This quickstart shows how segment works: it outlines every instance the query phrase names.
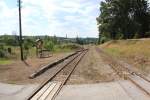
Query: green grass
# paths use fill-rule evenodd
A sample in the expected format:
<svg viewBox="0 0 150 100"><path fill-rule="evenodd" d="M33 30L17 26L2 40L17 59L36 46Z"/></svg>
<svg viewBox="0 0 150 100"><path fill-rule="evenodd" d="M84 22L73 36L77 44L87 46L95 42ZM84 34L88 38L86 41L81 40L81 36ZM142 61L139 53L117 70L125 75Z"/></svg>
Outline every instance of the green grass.
<svg viewBox="0 0 150 100"><path fill-rule="evenodd" d="M12 63L13 61L12 60L4 59L0 59L0 65L8 65Z"/></svg>

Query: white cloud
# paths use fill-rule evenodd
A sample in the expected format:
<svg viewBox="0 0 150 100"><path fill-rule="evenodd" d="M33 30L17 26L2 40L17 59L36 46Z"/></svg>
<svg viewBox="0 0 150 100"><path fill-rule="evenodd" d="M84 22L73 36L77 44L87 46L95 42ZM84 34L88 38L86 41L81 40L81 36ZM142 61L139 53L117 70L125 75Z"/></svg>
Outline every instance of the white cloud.
<svg viewBox="0 0 150 100"><path fill-rule="evenodd" d="M0 35L2 31L3 33L3 34L7 32L11 33L13 31L17 31L15 30L8 30L11 29L16 29L16 28L18 24L18 23L15 19L19 18L17 16L19 15L15 12L17 12L17 9L15 8L12 9L8 8L8 7L3 0L1 0L0 3L0 11L1 11L0 15L1 13L0 18L0 32L1 30Z"/></svg>
<svg viewBox="0 0 150 100"><path fill-rule="evenodd" d="M22 15L23 33L26 35L43 35L48 34L52 35L57 34L55 35L65 36L65 34L69 34L67 35L71 37L77 35L86 37L87 36L92 36L96 37L98 32L97 29L96 22L96 18L98 15L99 3L95 4L92 3L92 1L86 0L23 0ZM9 8L6 4L5 0L0 0L0 11L2 11L0 17L0 35L2 31L4 33L6 32L11 33L11 31L17 31L18 27L18 8ZM98 2L100 1L98 0L94 0ZM3 20L5 19L6 21Z"/></svg>

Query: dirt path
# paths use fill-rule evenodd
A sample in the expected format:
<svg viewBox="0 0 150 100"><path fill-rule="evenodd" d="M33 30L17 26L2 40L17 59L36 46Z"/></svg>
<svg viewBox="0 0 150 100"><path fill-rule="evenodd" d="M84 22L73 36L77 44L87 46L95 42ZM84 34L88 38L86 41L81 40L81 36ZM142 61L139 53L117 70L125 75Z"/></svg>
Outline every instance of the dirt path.
<svg viewBox="0 0 150 100"><path fill-rule="evenodd" d="M104 82L113 81L119 78L118 77L116 74L108 64L104 62L102 56L97 52L96 51L94 47L91 47L89 51L84 57L75 70L67 84L84 84L95 83Z"/></svg>
<svg viewBox="0 0 150 100"><path fill-rule="evenodd" d="M29 59L25 62L19 61L13 61L15 62L9 65L0 65L0 82L6 83L17 84L21 84L36 83L40 83L44 81L48 76L49 75L42 77L41 77L37 79L32 79L32 80L28 78L30 74L31 74L35 71L42 67L44 65L48 65L46 64L51 63L66 56L70 54L71 53L56 53L58 54L54 54L52 57L48 58L44 58L40 59L39 58Z"/></svg>

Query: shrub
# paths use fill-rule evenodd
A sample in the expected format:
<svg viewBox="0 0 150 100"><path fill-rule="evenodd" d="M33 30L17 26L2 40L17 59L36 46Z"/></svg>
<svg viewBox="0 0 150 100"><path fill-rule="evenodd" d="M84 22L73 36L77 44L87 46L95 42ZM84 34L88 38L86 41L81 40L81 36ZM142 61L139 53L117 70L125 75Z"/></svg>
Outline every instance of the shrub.
<svg viewBox="0 0 150 100"><path fill-rule="evenodd" d="M51 41L49 41L44 44L44 48L50 51L53 51L54 49L54 43Z"/></svg>
<svg viewBox="0 0 150 100"><path fill-rule="evenodd" d="M3 58L6 56L5 53L4 45L2 44L0 44L0 57Z"/></svg>
<svg viewBox="0 0 150 100"><path fill-rule="evenodd" d="M110 38L108 38L104 36L103 35L100 39L100 44L102 44L108 41L110 41Z"/></svg>
<svg viewBox="0 0 150 100"><path fill-rule="evenodd" d="M81 48L80 47L80 46L75 44L65 44L60 47L63 49L71 49L72 50Z"/></svg>

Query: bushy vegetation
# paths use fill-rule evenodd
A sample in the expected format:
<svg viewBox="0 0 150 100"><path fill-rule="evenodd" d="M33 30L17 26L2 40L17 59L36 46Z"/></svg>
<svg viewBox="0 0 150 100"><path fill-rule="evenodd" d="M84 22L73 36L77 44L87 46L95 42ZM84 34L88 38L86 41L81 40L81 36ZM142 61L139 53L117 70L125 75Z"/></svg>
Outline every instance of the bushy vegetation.
<svg viewBox="0 0 150 100"><path fill-rule="evenodd" d="M75 43L79 44L80 45L93 44L97 44L98 40L97 38L82 38L76 37L76 39Z"/></svg>
<svg viewBox="0 0 150 100"><path fill-rule="evenodd" d="M55 45L54 50L54 52L66 52L74 50L79 50L77 49L81 48L81 46L76 44L70 43L66 43L68 44Z"/></svg>
<svg viewBox="0 0 150 100"><path fill-rule="evenodd" d="M69 38L66 43L65 39L64 41L63 38L59 38L55 36L52 37L48 36L34 36L36 37L28 36L24 36L23 39L23 45L22 45L23 47L24 59L27 59L29 57L35 57L36 55L36 43L35 41L40 38L43 42L43 46L42 50L45 50L47 53L47 51L52 52L66 52L78 49L79 48L81 47L75 43L68 43L70 42ZM20 53L19 40L18 36L4 35L2 36L0 36L0 58L5 59L19 59L20 57Z"/></svg>
<svg viewBox="0 0 150 100"><path fill-rule="evenodd" d="M104 36L109 39L124 39L141 38L145 38L150 37L150 6L148 2L148 0L106 0L100 3L100 14L98 18L97 16L97 20L99 27L99 38L103 37Z"/></svg>
<svg viewBox="0 0 150 100"><path fill-rule="evenodd" d="M11 35L2 35L4 36L0 36L0 43L4 43L5 45L12 46L18 46L19 44L18 39L19 41L19 37L15 35L9 36Z"/></svg>
<svg viewBox="0 0 150 100"><path fill-rule="evenodd" d="M80 46L75 44L76 43L65 43L58 41L57 37L53 36L55 37L51 37L45 36L44 41L44 47L45 49L50 51L53 52L65 52L78 49L79 47L80 49Z"/></svg>
<svg viewBox="0 0 150 100"><path fill-rule="evenodd" d="M53 51L54 49L54 43L52 41L48 41L44 43L44 48L50 51Z"/></svg>
<svg viewBox="0 0 150 100"><path fill-rule="evenodd" d="M18 43L19 37L15 35L9 36L11 35L2 35L4 36L0 36L0 58L9 58L13 56L14 56L12 52L12 46L14 48L19 46L19 41Z"/></svg>
<svg viewBox="0 0 150 100"><path fill-rule="evenodd" d="M4 45L2 44L0 44L0 57L3 58L5 57L5 52Z"/></svg>
<svg viewBox="0 0 150 100"><path fill-rule="evenodd" d="M54 46L58 44L57 38L55 36L53 37L45 36L44 39L44 48L50 51L54 51Z"/></svg>

